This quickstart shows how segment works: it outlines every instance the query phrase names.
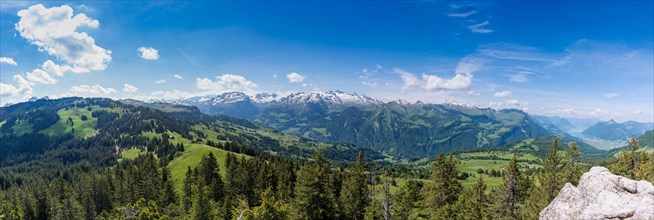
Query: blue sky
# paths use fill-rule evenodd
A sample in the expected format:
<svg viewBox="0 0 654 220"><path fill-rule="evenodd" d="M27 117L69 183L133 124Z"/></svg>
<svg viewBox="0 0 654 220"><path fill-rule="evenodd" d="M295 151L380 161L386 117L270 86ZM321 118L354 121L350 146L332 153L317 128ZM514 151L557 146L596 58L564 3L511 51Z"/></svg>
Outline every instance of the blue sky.
<svg viewBox="0 0 654 220"><path fill-rule="evenodd" d="M358 93L385 100L399 99L437 103L454 103L497 108L517 108L535 114L604 119L650 121L654 120L654 1L602 1L593 3L581 1L397 1L329 2L325 1L171 2L157 3L117 1L85 2L50 1L45 2L1 1L0 6L0 104L20 102L32 97L94 96L148 99L218 94L226 91L287 93L300 91L339 90Z"/></svg>

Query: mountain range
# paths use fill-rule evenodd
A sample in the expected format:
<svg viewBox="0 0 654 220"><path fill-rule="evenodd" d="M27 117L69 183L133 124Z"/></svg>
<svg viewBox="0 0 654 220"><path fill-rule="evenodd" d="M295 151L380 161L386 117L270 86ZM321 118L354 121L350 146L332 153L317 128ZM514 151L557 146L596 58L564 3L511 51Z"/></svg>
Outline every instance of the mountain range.
<svg viewBox="0 0 654 220"><path fill-rule="evenodd" d="M598 138L608 140L625 140L633 136L639 137L647 131L654 129L654 123L642 123L633 121L629 121L618 123L613 120L610 120L606 122L600 122L590 127L583 131L583 134L590 137Z"/></svg>
<svg viewBox="0 0 654 220"><path fill-rule="evenodd" d="M353 144L362 148L369 148L388 155L410 157L419 157L432 156L440 153L498 147L525 139L543 136L560 135L543 127L528 114L519 110L498 110L451 104L428 104L420 102L411 103L401 100L386 102L360 94L337 91L322 91L306 93L301 92L283 96L268 93L251 96L238 92L230 92L212 97L198 97L174 100L160 100L172 103L195 106L204 113L212 115L226 115L254 121L288 134L296 135L319 141ZM561 136L572 137L562 131Z"/></svg>

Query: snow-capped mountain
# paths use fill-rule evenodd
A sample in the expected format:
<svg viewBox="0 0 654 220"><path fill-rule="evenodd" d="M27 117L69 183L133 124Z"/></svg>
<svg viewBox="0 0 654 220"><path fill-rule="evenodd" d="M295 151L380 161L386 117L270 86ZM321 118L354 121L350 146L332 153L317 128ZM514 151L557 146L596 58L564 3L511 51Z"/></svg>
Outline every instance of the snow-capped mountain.
<svg viewBox="0 0 654 220"><path fill-rule="evenodd" d="M279 104L288 104L292 105L296 104L319 103L323 103L329 105L357 106L378 105L382 104L385 102L364 95L360 95L355 93L348 93L341 91L323 91L307 93L302 92L296 93L291 94L285 97L280 99Z"/></svg>
<svg viewBox="0 0 654 220"><path fill-rule="evenodd" d="M227 104L240 102L244 102L251 101L251 100L250 96L240 92L227 92L201 102L205 103L209 103L213 105Z"/></svg>

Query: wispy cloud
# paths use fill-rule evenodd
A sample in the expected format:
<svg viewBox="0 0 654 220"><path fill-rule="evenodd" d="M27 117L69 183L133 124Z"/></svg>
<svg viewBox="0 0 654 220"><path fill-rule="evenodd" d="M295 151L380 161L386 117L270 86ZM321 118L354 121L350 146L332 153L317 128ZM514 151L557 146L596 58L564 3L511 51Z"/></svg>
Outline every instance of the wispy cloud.
<svg viewBox="0 0 654 220"><path fill-rule="evenodd" d="M610 99L611 98L613 98L620 95L621 94L615 93L608 93L604 94L604 98L605 97Z"/></svg>
<svg viewBox="0 0 654 220"><path fill-rule="evenodd" d="M0 57L0 63L4 63L16 66L19 65L12 59L14 58L6 57Z"/></svg>
<svg viewBox="0 0 654 220"><path fill-rule="evenodd" d="M161 84L167 82L167 80L165 79L160 79L162 80L157 80L153 82L156 84Z"/></svg>
<svg viewBox="0 0 654 220"><path fill-rule="evenodd" d="M182 76L178 74L174 74L173 77L177 79L183 79L183 77Z"/></svg>
<svg viewBox="0 0 654 220"><path fill-rule="evenodd" d="M491 29L485 27L491 23L487 20L484 20L486 21L474 25L468 26L469 30L475 33L491 33L494 31Z"/></svg>
<svg viewBox="0 0 654 220"><path fill-rule="evenodd" d="M512 97L513 94L512 91L510 91L506 90L506 91L497 92L492 96L499 98L508 98Z"/></svg>
<svg viewBox="0 0 654 220"><path fill-rule="evenodd" d="M459 17L463 18L476 14L477 12L476 10L472 10L472 11L460 13L449 13L448 16L451 17Z"/></svg>

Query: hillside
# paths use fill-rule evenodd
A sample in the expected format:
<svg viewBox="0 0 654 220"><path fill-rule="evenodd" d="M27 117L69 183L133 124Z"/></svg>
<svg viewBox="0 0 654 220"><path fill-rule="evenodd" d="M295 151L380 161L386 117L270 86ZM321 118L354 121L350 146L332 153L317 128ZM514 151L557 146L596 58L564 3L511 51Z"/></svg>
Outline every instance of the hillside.
<svg viewBox="0 0 654 220"><path fill-rule="evenodd" d="M416 103L412 104L403 101L385 102L363 95L347 93L340 91L325 91L309 93L296 93L283 97L268 95L269 99L259 99L240 93L226 93L213 98L201 97L168 102L198 106L202 112L213 114L223 114L250 119L288 134L296 135L320 141L344 143L349 143L365 148L369 148L392 156L419 157L432 156L442 152L454 152L485 147L497 147L527 138L551 135L552 133L541 126L533 120L524 112L517 110L498 110L451 105L443 105ZM247 116L229 113L231 112L248 113Z"/></svg>
<svg viewBox="0 0 654 220"><path fill-rule="evenodd" d="M176 150L163 148L155 143L167 143L169 138L189 140L187 144L196 144L203 145L229 142L270 153L303 158L310 157L317 148L323 149L329 158L337 160L351 160L359 149L349 145L322 143L291 135L287 135L248 121L224 116L215 117L202 114L195 107L177 106L164 103L141 105L126 104L108 99L88 99L72 97L53 100L40 100L33 102L27 102L0 108L0 136L4 140L0 149L0 166L12 166L52 157L67 160L72 163L82 162L88 160L93 164L109 165L115 162L119 151L137 148L158 153L159 157L174 155ZM380 159L379 154L364 149L371 159ZM77 156L70 157L73 152L77 154L95 154L89 158ZM48 161L60 165L60 160ZM94 158L103 158L98 160L90 161Z"/></svg>
<svg viewBox="0 0 654 220"><path fill-rule="evenodd" d="M583 131L583 134L587 136L592 137L608 140L624 140L633 136L637 137L643 134L648 130L653 129L654 124L650 123L641 123L633 121L627 121L622 123L618 123L613 120L610 120L606 122L600 122L594 125Z"/></svg>

